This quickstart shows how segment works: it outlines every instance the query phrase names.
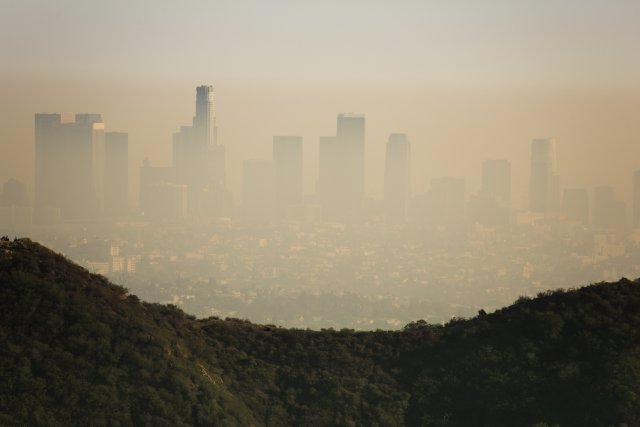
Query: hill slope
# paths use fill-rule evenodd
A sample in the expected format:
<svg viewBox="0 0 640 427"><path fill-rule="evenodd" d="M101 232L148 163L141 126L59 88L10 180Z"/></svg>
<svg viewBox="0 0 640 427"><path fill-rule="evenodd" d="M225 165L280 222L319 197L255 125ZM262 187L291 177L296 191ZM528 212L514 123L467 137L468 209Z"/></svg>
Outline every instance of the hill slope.
<svg viewBox="0 0 640 427"><path fill-rule="evenodd" d="M241 320L195 319L174 307L144 303L100 276L91 274L38 244L25 239L10 241L3 238L0 242L0 425L103 425L107 426L240 425L332 425L517 426L548 425L579 426L640 425L640 283L624 279L614 284L598 284L566 292L552 292L470 320L455 320L443 327L416 322L397 332L303 331L256 325Z"/></svg>

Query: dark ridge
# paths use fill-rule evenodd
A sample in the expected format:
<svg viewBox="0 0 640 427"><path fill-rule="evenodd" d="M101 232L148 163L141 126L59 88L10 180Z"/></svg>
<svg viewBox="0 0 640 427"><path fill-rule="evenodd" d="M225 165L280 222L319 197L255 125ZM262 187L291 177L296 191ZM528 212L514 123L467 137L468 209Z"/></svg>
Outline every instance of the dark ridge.
<svg viewBox="0 0 640 427"><path fill-rule="evenodd" d="M624 279L616 283L601 283L573 290L547 292L489 314L483 313L472 319L452 319L445 327L416 320L401 331L355 332L351 330L292 330L235 319L195 319L176 307L144 303L123 288L89 272L31 240L1 238L0 249L0 425L5 426L185 426L234 425L419 426L640 426L640 283Z"/></svg>

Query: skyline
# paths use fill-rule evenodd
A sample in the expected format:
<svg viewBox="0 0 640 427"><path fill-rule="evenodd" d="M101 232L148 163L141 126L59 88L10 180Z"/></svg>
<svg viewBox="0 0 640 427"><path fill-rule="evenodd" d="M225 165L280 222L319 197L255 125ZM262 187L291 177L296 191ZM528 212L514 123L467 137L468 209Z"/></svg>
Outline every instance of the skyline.
<svg viewBox="0 0 640 427"><path fill-rule="evenodd" d="M533 138L528 141L534 144L538 141L550 140L553 145L553 175L560 175L562 180L559 184L560 194L563 189L586 188L591 194L597 187L608 186L616 188L616 196L621 197L627 201L630 207L633 198L627 197L625 189L633 184L632 179L627 179L626 174L632 177L637 169L630 171L618 171L621 175L625 175L625 181L620 187L613 184L611 180L603 181L593 181L592 187L582 181L573 186L565 184L564 177L564 171L562 167L562 158L559 162L556 153L556 143L555 138ZM305 159L306 164L304 168L307 182L312 181L312 188L305 184L303 194L306 195L317 195L318 184L320 179L320 172L318 168L320 161L316 153L309 153L309 148L321 151L322 141L323 138L335 139L336 137L319 136L317 144L312 141L305 141L305 136L295 135L295 137L300 139L303 145L302 154ZM516 185L512 187L512 197L515 201L513 205L514 209L526 210L530 205L531 178L530 174L533 167L529 160L525 162L528 163L524 169L515 172L513 176L526 175L526 182L524 185L529 188L518 188ZM469 174L455 174L448 170L440 168L443 173L439 175L432 174L426 182L422 182L415 186L415 172L410 174L412 191L410 195L415 196L424 193L430 189L433 180L445 177L450 177L464 180L467 187ZM473 158L473 162L474 169L480 169L472 174L482 176L483 172L482 166L484 162L493 161L499 161L504 160L514 164L522 163L522 156L529 157L529 153L525 153L529 150L528 145L524 150L520 150L519 157L515 159L511 158L495 156L492 158L481 152L482 147L478 152L479 157ZM190 132L191 126L179 126L179 132L173 132L173 149L169 143L170 151L173 150L173 155L170 152L168 160L158 161L158 156L154 157L148 156L143 152L144 159L149 159L152 166L157 167L163 167L175 165L176 147L176 138L182 138L181 135L185 132ZM135 211L139 197L136 191L131 191L131 186L136 190L140 181L134 177L139 176L140 170L144 163L144 161L138 166L129 162L129 172L134 178L129 184L130 201L135 200L131 205ZM217 150L222 149L222 157L226 148L225 144L217 142L217 128L215 124L216 119L212 109L219 105L210 98L208 99L211 104L212 111L205 113L211 115L214 125L210 134L207 138L209 146ZM373 186L371 182L367 182L370 175L365 174L365 187L368 191L364 194L367 197L379 200L383 200L384 182L375 182L383 187L371 191ZM475 194L482 192L482 183L480 178L479 181L470 187L465 192L465 198L467 200ZM195 102L196 112L196 116L193 116L194 126L198 116L197 110L204 108L200 106L200 88L207 88L213 93L213 86L199 86L197 89L198 95ZM246 160L253 161L264 161L271 160L271 152L268 157L260 157L252 156L251 153L244 153L245 157L241 160L243 164ZM369 147L369 138L365 136L365 169L370 172L372 168L367 155ZM366 114L348 113L338 113L338 126L342 117L348 117L352 116L366 119ZM242 201L239 196L243 191L234 191L235 199L233 200L236 205ZM415 169L422 170L421 165L417 162L410 160L410 168ZM63 119L70 120L73 114L69 113L54 113L52 114L62 115ZM222 160L222 172L224 175L224 168L229 169L228 161ZM316 157L314 166L308 168L309 158ZM99 113L75 113L76 116L81 115L104 115ZM107 124L105 130L109 133L118 133L111 130L112 128ZM379 175L384 175L384 164L378 171ZM367 130L364 132L368 135L371 122L367 121ZM388 137L390 137L398 132L390 132ZM624 157L626 153L615 153ZM467 159L462 158L461 161L469 163ZM313 173L317 173L316 177L309 177ZM226 177L222 176L220 179L224 181ZM272 138L278 138L278 135L273 135ZM15 178L17 176L12 176L6 179ZM28 179L22 181L29 183ZM373 165L377 168L381 165ZM621 186L623 191L619 192ZM173 156L175 160L170 160Z"/></svg>
<svg viewBox="0 0 640 427"><path fill-rule="evenodd" d="M640 126L637 119L640 103L638 44L640 31L635 24L640 8L635 2L608 3L603 1L510 4L502 1L458 5L408 1L394 8L381 2L301 5L293 2L218 2L207 4L186 1L179 6L114 3L99 9L96 2L8 1L0 18L0 41L6 64L0 74L0 181L16 177L33 189L33 116L34 112L101 112L110 130L130 133L130 176L135 176L146 155L157 165L168 165L171 159L171 134L193 117L192 88L203 83L214 85L217 101L216 114L220 140L227 150L228 188L239 195L242 185L242 164L245 159L269 159L273 135L301 135L304 145L305 195L316 190L318 140L333 130L335 113L355 111L367 116L366 195L382 198L385 144L390 133L405 133L412 141L412 188L416 194L427 190L431 179L448 175L465 179L469 194L479 190L482 160L506 158L512 161L514 204L528 203L529 141L542 136L556 139L563 187L613 185L624 199L631 200L633 171L640 167Z"/></svg>
<svg viewBox="0 0 640 427"><path fill-rule="evenodd" d="M153 300L176 302L201 315L242 312L263 317L262 304L278 303L278 297L307 299L319 294L349 305L350 291L362 298L364 312L382 296L391 318L335 311L341 320L355 326L372 322L400 326L403 307L436 309L436 317L472 312L480 302L487 307L577 280L612 280L618 277L636 277L640 268L635 261L640 251L636 196L630 217L631 202L620 200L618 189L606 185L558 192L563 170L557 164L555 139L531 139L529 145L530 206L512 206L512 168L509 159L474 160L482 170L482 187L474 192L462 178L445 175L430 179L428 191L407 193L413 146L407 134L389 134L385 167L385 200L362 200L362 163L369 119L359 113L337 113L333 135L322 137L319 148L321 157L318 193L301 199L299 185L303 150L300 136L273 136L271 158L243 161L243 191L235 194L236 206L228 210L228 193L218 172L224 170L225 145L215 145L213 134L217 104L211 85L196 86L193 125L180 127L174 138L172 163L159 166L147 162L135 173L145 191L140 194L141 211L105 210L118 205L123 193L123 176L114 175L114 167L128 161L128 133L110 133L108 124L98 113L77 113L74 121L61 120L61 114L35 114L35 125L39 154L35 161L47 200L32 206L41 208L32 223L26 186L15 180L4 183L0 203L6 235L19 231L54 244L95 273L104 274L149 293ZM277 322L307 325L309 321L288 310ZM231 299L218 305L211 297L231 290ZM313 318L314 325L338 321L329 314ZM265 292L255 307L256 292ZM549 261L549 247L558 256ZM272 314L263 321L273 323Z"/></svg>
<svg viewBox="0 0 640 427"><path fill-rule="evenodd" d="M101 114L76 112L74 119L58 113L35 113L36 157L36 189L34 199L34 223L54 225L62 221L139 218L145 220L211 220L217 218L243 218L251 221L298 220L307 221L312 218L347 223L375 217L375 206L365 201L365 188L366 116L354 113L338 113L336 135L319 137L319 165L316 191L308 197L302 192L302 136L274 136L272 160L244 159L243 164L243 188L240 203L226 187L225 147L217 141L214 89L210 85L196 86L195 114L192 126L182 126L173 136L171 166L152 165L147 157L139 171L140 184L139 205L127 206L128 176L117 171L128 163L128 133L107 132ZM388 222L404 222L409 219L460 226L467 220L484 225L524 224L543 218L584 218L583 225L622 230L637 226L638 184L634 171L634 198L632 202L620 200L614 186L600 185L593 188L593 202L589 203L589 190L582 188L562 188L556 153L555 140L535 138L531 141L529 205L524 207L512 204L511 165L509 159L490 159L482 162L482 188L476 193L465 191L465 178L446 176L433 178L427 191L415 194L410 191L410 144L405 134L392 133L389 137L385 160L384 216ZM9 194L10 206L23 206ZM633 205L633 215L629 223L627 205Z"/></svg>
<svg viewBox="0 0 640 427"><path fill-rule="evenodd" d="M372 116L366 110L345 110L363 112L368 118L366 161L366 195L378 198L382 197L385 143L390 133L405 133L413 142L412 188L419 192L427 189L431 179L447 175L464 178L471 190L479 189L481 172L480 161L495 158L508 158L513 164L514 204L526 204L528 197L529 143L532 138L550 136L558 142L558 162L563 178L563 187L595 187L601 185L611 185L618 188L623 198L630 200L632 195L632 174L640 165L635 159L640 157L640 125L634 122L637 109L631 108L636 102L640 108L640 97L623 102L626 95L620 99L608 97L608 101L588 103L577 111L566 105L550 103L547 111L535 113L536 108L502 102L504 113L512 107L501 121L512 123L509 128L493 127L487 116L499 115L496 106L482 109L482 96L467 98L465 104L449 99L449 103L434 105L439 98L429 100L431 105L421 106L425 117L434 117L433 123L419 125L419 117L402 117L395 128L386 128L390 117L382 115L375 103L369 103L377 113ZM317 169L317 146L320 136L330 133L337 110L321 116L301 117L302 112L296 112L297 121L283 119L262 128L246 126L246 119L261 117L259 107L253 104L251 114L240 114L235 117L239 122L228 123L228 116L220 116L234 107L224 106L228 98L217 96L217 119L221 142L227 149L228 187L237 194L241 187L241 164L245 158L266 159L270 157L272 136L282 134L301 135L304 142L305 195L314 192ZM148 156L156 165L171 164L171 136L180 125L191 120L163 120L161 125L145 127L135 122L135 117L124 117L112 111L121 118L115 123L103 112L109 131L127 131L130 136L130 154L129 175L134 176L143 159ZM9 126L3 126L3 151L10 152L11 156L2 156L2 181L15 177L25 182L33 189L33 168L28 158L33 156L32 111L27 122L23 116L12 127L20 125L18 138L6 137ZM534 121L553 123L545 127L556 132L533 132L538 126L529 124ZM145 145L141 137L144 133L159 133L152 146ZM448 113L457 108L464 119L457 119ZM613 111L605 116L592 113L600 110ZM469 153L467 158L456 157L460 150ZM259 137L240 137L242 133L264 135ZM194 109L192 98L184 110ZM69 111L68 109L51 107L50 111ZM106 111L86 108L77 111ZM191 96L193 86L186 92ZM582 125L573 126L579 120ZM578 151L583 157L576 158ZM493 94L494 99L501 96Z"/></svg>

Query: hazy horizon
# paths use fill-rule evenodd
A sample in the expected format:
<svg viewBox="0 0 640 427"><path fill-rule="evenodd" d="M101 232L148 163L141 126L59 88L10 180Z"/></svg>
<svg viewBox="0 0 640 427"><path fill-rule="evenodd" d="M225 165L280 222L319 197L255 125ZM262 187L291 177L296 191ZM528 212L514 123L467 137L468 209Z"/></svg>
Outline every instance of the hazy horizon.
<svg viewBox="0 0 640 427"><path fill-rule="evenodd" d="M334 134L336 113L355 112L366 115L366 195L378 198L382 195L385 144L390 132L406 132L412 144L413 194L427 191L430 179L444 175L465 178L467 197L478 190L482 160L503 158L512 162L514 207L526 207L531 139L549 136L557 141L559 171L563 188L614 185L618 197L631 201L632 173L640 167L640 126L636 119L640 106L639 60L640 31L635 24L640 6L631 2L607 3L603 1L513 4L501 1L451 4L409 1L393 7L381 2L302 4L294 2L186 2L176 6L118 2L100 8L93 2L8 1L0 18L0 44L6 65L0 72L0 182L15 177L27 183L33 192L33 114L39 112L102 113L107 130L129 132L131 187L137 188L139 167L146 156L155 165L171 164L171 134L192 121L196 85L213 84L220 141L227 149L227 183L239 202L243 159L269 159L273 135L301 135L304 141L305 195L316 192L318 136ZM137 202L135 190L129 198Z"/></svg>

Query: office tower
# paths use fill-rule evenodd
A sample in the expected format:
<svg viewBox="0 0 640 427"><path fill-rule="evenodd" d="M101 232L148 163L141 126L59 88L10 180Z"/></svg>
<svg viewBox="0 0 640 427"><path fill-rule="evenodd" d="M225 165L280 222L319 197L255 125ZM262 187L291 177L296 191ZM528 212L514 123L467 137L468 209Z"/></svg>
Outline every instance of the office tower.
<svg viewBox="0 0 640 427"><path fill-rule="evenodd" d="M188 211L190 216L219 215L224 208L219 204L228 197L225 185L225 148L218 143L213 90L212 86L198 86L196 90L196 113L190 126L183 126L173 136L173 166L176 172L176 182L188 186Z"/></svg>
<svg viewBox="0 0 640 427"><path fill-rule="evenodd" d="M196 134L196 141L202 145L217 145L217 132L215 115L213 87L201 85L196 88L196 114L193 120L193 128Z"/></svg>
<svg viewBox="0 0 640 427"><path fill-rule="evenodd" d="M404 222L406 219L409 199L410 197L410 158L411 156L410 143L405 134L397 133L392 133L389 137L386 148L384 185L384 197L386 216L388 222Z"/></svg>
<svg viewBox="0 0 640 427"><path fill-rule="evenodd" d="M106 132L105 137L105 155L104 178L104 213L106 218L115 219L121 219L127 216L128 212L128 134L121 132Z"/></svg>
<svg viewBox="0 0 640 427"><path fill-rule="evenodd" d="M486 197L502 201L503 202L510 202L511 198L511 166L508 160L485 160L482 165L482 183L481 194Z"/></svg>
<svg viewBox="0 0 640 427"><path fill-rule="evenodd" d="M425 196L425 202L424 211L426 222L436 225L458 225L464 221L464 206L465 202L464 189L464 180L460 178L446 177L432 179L430 189Z"/></svg>
<svg viewBox="0 0 640 427"><path fill-rule="evenodd" d="M95 219L100 212L103 198L104 170L104 124L99 114L76 114L74 121L63 121L61 114L35 114L35 214L37 222L48 223L53 222L53 217L58 215L62 220L79 221Z"/></svg>
<svg viewBox="0 0 640 427"><path fill-rule="evenodd" d="M328 137L321 137L320 141L318 189L318 194L322 207L324 219L332 221L354 221L360 218L364 192L364 165L365 133L365 119L363 115L349 114L339 114L337 120L337 131L336 136Z"/></svg>
<svg viewBox="0 0 640 427"><path fill-rule="evenodd" d="M365 154L365 116L351 113L343 113L338 115L337 122L337 141L340 147L341 153L345 158L345 174L346 181L342 183L349 193L349 198L353 198L353 202L357 209L364 196L364 176Z"/></svg>
<svg viewBox="0 0 640 427"><path fill-rule="evenodd" d="M203 172L199 178L206 187L224 188L225 184L225 151L223 146L219 145L215 115L213 86L203 86L196 87L196 114L193 119L192 135L197 146L203 147L203 152L198 151L203 157L204 165L202 166Z"/></svg>
<svg viewBox="0 0 640 427"><path fill-rule="evenodd" d="M614 199L614 188L609 186L595 187L594 194L594 220L593 222L594 228L624 230L626 227L626 204L622 201Z"/></svg>
<svg viewBox="0 0 640 427"><path fill-rule="evenodd" d="M258 161L246 160L243 165L243 204L244 220L252 222L269 222L273 221L275 210L275 170L273 161Z"/></svg>
<svg viewBox="0 0 640 427"><path fill-rule="evenodd" d="M634 174L634 181L633 211L633 227L640 227L640 170L636 170Z"/></svg>
<svg viewBox="0 0 640 427"><path fill-rule="evenodd" d="M276 215L280 218L290 217L289 213L293 207L298 207L302 205L303 201L303 169L302 146L302 137L298 136L273 136L273 156L275 167L275 197Z"/></svg>
<svg viewBox="0 0 640 427"><path fill-rule="evenodd" d="M574 188L572 189L565 189L563 193L562 205L562 209L565 220L569 221L578 222L586 226L589 224L589 201L587 189L579 188Z"/></svg>
<svg viewBox="0 0 640 427"><path fill-rule="evenodd" d="M530 188L530 211L553 215L558 212L559 204L560 181L557 171L555 141L548 139L533 139L531 147L531 165Z"/></svg>

